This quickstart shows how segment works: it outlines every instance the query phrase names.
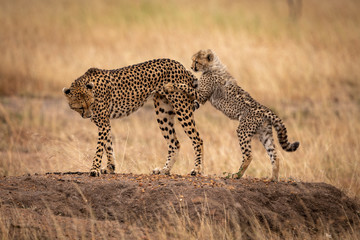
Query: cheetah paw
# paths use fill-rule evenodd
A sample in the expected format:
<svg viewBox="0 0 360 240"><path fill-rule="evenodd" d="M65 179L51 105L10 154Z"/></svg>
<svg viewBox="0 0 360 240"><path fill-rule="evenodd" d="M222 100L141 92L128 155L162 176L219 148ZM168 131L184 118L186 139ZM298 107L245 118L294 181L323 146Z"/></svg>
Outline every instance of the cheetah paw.
<svg viewBox="0 0 360 240"><path fill-rule="evenodd" d="M234 179L238 179L242 178L243 174L242 174L238 172L237 173L231 174L231 178Z"/></svg>
<svg viewBox="0 0 360 240"><path fill-rule="evenodd" d="M278 182L278 177L271 177L270 181L271 179L271 182Z"/></svg>
<svg viewBox="0 0 360 240"><path fill-rule="evenodd" d="M156 175L170 175L170 171L166 169L155 168L153 171L153 174Z"/></svg>
<svg viewBox="0 0 360 240"><path fill-rule="evenodd" d="M200 176L201 174L202 173L198 170L193 169L190 174L192 176Z"/></svg>
<svg viewBox="0 0 360 240"><path fill-rule="evenodd" d="M101 175L101 171L98 169L91 169L90 172L90 176L93 177L99 177Z"/></svg>
<svg viewBox="0 0 360 240"><path fill-rule="evenodd" d="M115 172L115 165L113 164L108 165L106 168L101 169L101 174L114 174Z"/></svg>

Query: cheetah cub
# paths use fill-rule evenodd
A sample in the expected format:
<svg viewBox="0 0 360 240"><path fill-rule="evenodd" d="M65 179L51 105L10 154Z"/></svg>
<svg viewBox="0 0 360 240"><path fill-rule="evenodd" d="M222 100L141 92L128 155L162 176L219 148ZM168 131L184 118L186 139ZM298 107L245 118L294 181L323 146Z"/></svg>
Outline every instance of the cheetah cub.
<svg viewBox="0 0 360 240"><path fill-rule="evenodd" d="M287 130L282 120L272 111L255 100L245 91L239 86L216 55L212 50L201 50L192 57L192 68L195 72L199 71L203 73L198 82L193 83L196 89L189 85L177 83L169 83L164 86L166 92L182 91L186 93L192 98L198 101L203 105L208 99L214 107L222 112L231 119L240 121L237 129L237 133L243 157L242 163L238 172L231 175L234 178L242 178L252 159L251 148L251 140L253 136L259 135L259 139L265 148L270 158L272 166L272 176L271 180L278 181L279 165L279 161L276 154L272 129L272 125L276 129L280 145L285 151L292 152L296 150L299 146L299 142L290 143L287 138Z"/></svg>

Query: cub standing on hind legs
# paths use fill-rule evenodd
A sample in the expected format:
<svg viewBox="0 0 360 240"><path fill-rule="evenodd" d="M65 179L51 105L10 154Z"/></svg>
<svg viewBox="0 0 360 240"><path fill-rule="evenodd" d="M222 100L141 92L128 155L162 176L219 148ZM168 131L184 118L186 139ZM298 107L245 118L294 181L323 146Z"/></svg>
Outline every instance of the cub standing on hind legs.
<svg viewBox="0 0 360 240"><path fill-rule="evenodd" d="M243 157L242 163L238 172L232 175L235 178L241 178L248 167L252 159L251 150L251 140L254 135L258 134L261 142L265 148L270 158L272 166L272 181L278 181L279 163L276 153L272 131L272 125L276 129L280 145L285 151L292 152L296 150L299 146L299 142L290 143L287 138L287 131L283 122L279 117L268 108L255 101L250 95L239 86L216 55L212 50L201 50L192 57L192 68L195 72L200 71L202 75L197 83L193 85L198 85L195 89L189 85L178 83L169 83L165 85L165 91L173 92L177 89L185 92L191 97L197 100L203 105L208 99L213 106L222 112L231 119L240 121L240 123L237 129L237 133Z"/></svg>

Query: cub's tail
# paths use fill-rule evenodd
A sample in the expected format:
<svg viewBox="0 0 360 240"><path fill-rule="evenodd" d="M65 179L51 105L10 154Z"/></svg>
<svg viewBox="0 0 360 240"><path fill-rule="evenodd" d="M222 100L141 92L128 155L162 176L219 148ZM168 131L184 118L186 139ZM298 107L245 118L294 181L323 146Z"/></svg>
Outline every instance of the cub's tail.
<svg viewBox="0 0 360 240"><path fill-rule="evenodd" d="M281 146L285 151L292 152L296 151L300 144L299 142L290 143L288 140L287 131L285 126L283 122L276 114L269 110L269 119L277 132L278 140Z"/></svg>

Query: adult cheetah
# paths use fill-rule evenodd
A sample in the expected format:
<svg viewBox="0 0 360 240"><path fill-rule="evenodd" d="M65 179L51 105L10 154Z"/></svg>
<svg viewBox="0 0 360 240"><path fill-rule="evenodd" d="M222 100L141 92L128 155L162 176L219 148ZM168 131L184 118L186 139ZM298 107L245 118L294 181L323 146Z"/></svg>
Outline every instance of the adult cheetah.
<svg viewBox="0 0 360 240"><path fill-rule="evenodd" d="M240 123L237 129L237 133L243 157L242 163L238 172L232 175L235 178L241 178L248 167L252 159L251 150L251 140L254 135L258 134L261 142L265 148L270 158L272 166L272 181L278 181L279 163L276 153L272 131L272 125L276 129L278 136L279 143L284 150L291 152L296 150L299 146L299 142L289 143L287 136L287 130L282 120L273 112L268 108L254 100L250 95L239 86L216 55L212 50L201 50L192 56L192 68L195 72L199 71L203 73L198 82L193 85L199 85L195 88L187 84L177 83L167 83L164 89L168 92L176 92L176 90L186 92L192 99L196 99L203 105L208 99L213 106L222 112L231 119L240 121Z"/></svg>
<svg viewBox="0 0 360 240"><path fill-rule="evenodd" d="M190 174L196 175L201 173L201 167L203 156L203 142L196 128L193 113L193 100L187 95L181 92L165 93L163 87L165 83L171 83L192 84L196 78L181 64L176 61L168 59L157 59L114 70L106 70L93 68L89 69L86 73L74 81L69 88L64 88L63 92L67 98L70 108L76 111L84 118L89 118L98 128L98 139L97 148L90 173L91 176L98 176L102 173L113 173L115 170L114 157L112 145L110 119L125 117L135 111L142 106L148 98L153 97L154 104L158 123L162 133L168 145L168 153L165 165L162 169L154 169L153 174L169 174L172 167L175 161L175 157L179 150L180 145L177 139L174 127L174 118L176 117L182 126L185 132L192 142L195 152L195 167ZM107 167L101 170L100 169L103 153L105 150L107 157Z"/></svg>

